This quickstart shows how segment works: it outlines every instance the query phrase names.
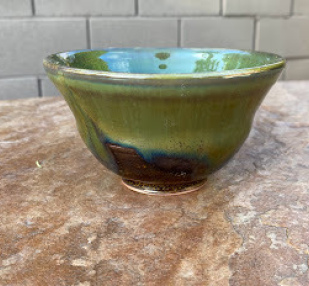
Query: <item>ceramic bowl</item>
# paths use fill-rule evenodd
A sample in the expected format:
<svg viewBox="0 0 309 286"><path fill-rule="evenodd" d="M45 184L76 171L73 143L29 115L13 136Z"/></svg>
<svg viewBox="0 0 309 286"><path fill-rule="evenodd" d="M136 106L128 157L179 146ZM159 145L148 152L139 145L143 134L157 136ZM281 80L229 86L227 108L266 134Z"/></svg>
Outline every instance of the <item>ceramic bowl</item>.
<svg viewBox="0 0 309 286"><path fill-rule="evenodd" d="M144 48L112 48L108 49L72 51L50 55L44 61L44 66L49 77L62 94L74 114L79 132L84 142L96 158L109 169L122 177L123 182L130 189L149 194L179 194L195 190L203 185L208 175L222 167L237 152L248 136L255 113L266 94L278 78L285 64L285 60L280 56L268 53L226 49Z"/></svg>

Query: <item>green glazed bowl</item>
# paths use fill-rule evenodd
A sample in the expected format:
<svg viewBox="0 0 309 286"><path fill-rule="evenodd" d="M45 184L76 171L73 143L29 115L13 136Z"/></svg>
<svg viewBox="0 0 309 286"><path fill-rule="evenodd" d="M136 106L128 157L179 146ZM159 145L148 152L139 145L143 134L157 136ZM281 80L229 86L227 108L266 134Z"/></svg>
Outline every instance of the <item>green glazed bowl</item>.
<svg viewBox="0 0 309 286"><path fill-rule="evenodd" d="M109 169L122 177L123 182L130 189L149 194L179 194L195 190L203 185L208 175L220 168L236 153L248 136L255 113L266 94L278 78L285 65L285 60L278 55L259 52L224 49L149 48L111 48L99 50L84 50L60 53L51 55L44 60L44 67L49 77L62 94L74 114L79 132L84 142L96 158Z"/></svg>

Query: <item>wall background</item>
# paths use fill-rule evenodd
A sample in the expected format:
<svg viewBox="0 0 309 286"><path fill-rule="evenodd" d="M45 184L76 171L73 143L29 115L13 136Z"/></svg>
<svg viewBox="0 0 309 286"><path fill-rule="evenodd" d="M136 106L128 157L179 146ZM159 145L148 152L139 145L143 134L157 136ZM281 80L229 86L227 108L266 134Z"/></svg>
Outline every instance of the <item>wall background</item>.
<svg viewBox="0 0 309 286"><path fill-rule="evenodd" d="M58 93L46 77L42 65L42 59L48 54L68 50L90 48L131 46L186 47L223 47L260 50L274 52L287 57L288 65L282 77L283 80L309 79L309 0L0 0L0 99L9 99L56 95Z"/></svg>

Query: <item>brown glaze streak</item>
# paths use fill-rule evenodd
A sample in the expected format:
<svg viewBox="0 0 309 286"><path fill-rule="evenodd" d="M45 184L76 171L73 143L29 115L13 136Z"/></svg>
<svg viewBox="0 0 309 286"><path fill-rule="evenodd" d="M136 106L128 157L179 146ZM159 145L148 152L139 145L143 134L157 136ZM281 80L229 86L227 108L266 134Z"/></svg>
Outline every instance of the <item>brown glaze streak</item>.
<svg viewBox="0 0 309 286"><path fill-rule="evenodd" d="M202 175L207 173L207 166L199 161L192 159L186 159L173 157L159 156L154 159L152 163L146 161L132 148L124 147L114 144L106 143L107 148L111 151L115 158L119 173L124 179L137 180L145 182L150 182L154 183L154 178L160 178L161 182L165 182L165 184L173 184L196 181L204 179L206 178Z"/></svg>

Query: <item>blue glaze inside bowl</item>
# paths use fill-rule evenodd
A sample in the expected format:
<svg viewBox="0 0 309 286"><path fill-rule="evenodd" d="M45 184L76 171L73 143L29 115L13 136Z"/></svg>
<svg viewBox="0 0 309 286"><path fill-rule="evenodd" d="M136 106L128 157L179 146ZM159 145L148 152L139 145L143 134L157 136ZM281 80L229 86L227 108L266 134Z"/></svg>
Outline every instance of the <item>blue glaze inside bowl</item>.
<svg viewBox="0 0 309 286"><path fill-rule="evenodd" d="M83 50L57 54L53 56L53 60L57 63L70 68L113 72L120 73L145 74L183 74L202 73L219 72L233 70L239 70L251 68L259 68L281 63L283 59L278 55L267 53L237 50L223 49L197 49L175 48L111 48L102 50Z"/></svg>

